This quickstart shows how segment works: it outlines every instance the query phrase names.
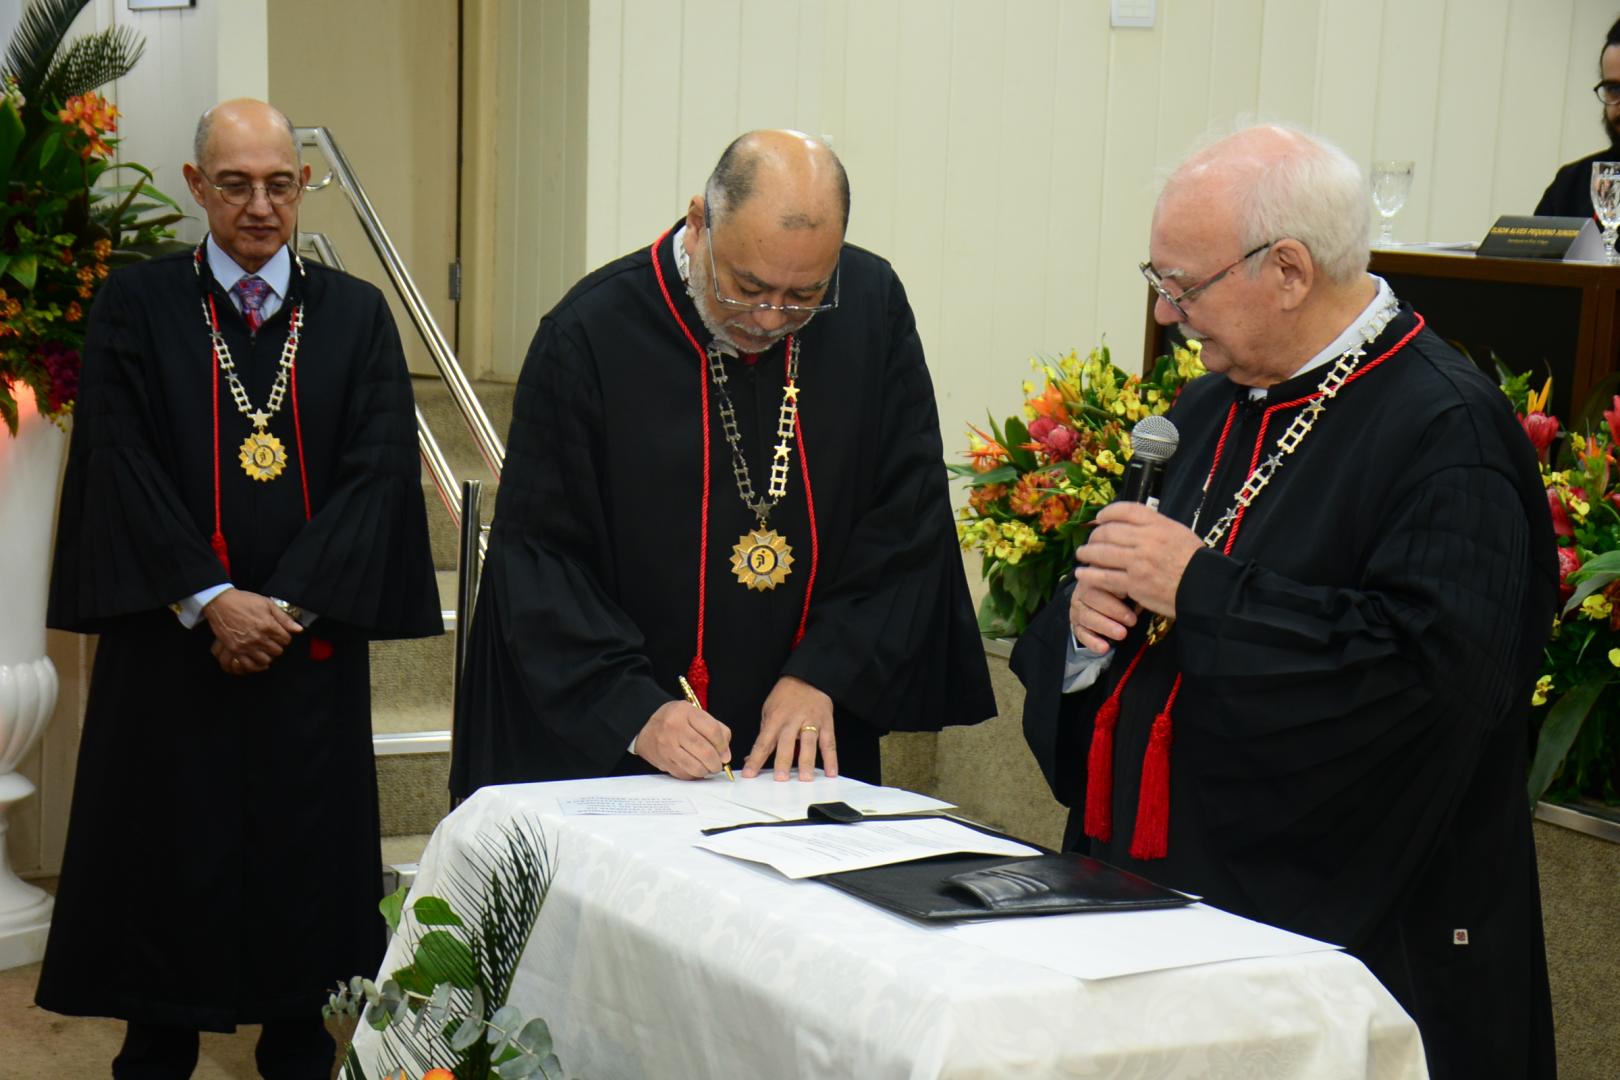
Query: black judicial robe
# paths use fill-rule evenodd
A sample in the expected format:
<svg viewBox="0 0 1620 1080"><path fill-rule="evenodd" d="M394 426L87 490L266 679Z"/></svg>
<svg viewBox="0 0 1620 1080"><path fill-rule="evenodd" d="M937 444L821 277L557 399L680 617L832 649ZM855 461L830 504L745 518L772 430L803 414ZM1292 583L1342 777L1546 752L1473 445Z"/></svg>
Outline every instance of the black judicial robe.
<svg viewBox="0 0 1620 1080"><path fill-rule="evenodd" d="M541 322L518 382L508 453L462 681L464 720L455 742L451 788L461 795L487 784L653 771L626 748L655 710L675 697L696 648L704 438L699 360L660 294L649 249L643 248L586 276ZM980 721L996 711L952 523L933 389L904 289L886 261L848 244L842 253L840 308L817 316L801 331L799 415L811 482L807 493L795 444L786 492L768 521L793 547L792 573L773 591L746 590L731 571L732 548L755 519L741 504L712 389L705 655L712 679L708 710L732 729L733 764L740 766L757 735L762 704L780 675L797 675L833 698L841 770L860 779L878 780L878 733ZM784 381L783 342L753 363L728 357L729 385L755 492L765 495ZM710 339L680 280L667 235L658 256L672 300L699 343ZM815 545L820 555L803 641L793 648ZM814 500L816 538L811 537L806 494Z"/></svg>
<svg viewBox="0 0 1620 1080"><path fill-rule="evenodd" d="M1620 160L1620 148L1610 147L1560 167L1535 208L1535 215L1591 218L1594 213L1590 188L1593 162Z"/></svg>
<svg viewBox="0 0 1620 1080"><path fill-rule="evenodd" d="M221 1031L264 1020L314 1020L335 981L378 969L384 944L377 798L370 725L368 640L442 633L420 486L412 395L397 333L382 297L371 285L317 265L293 275L287 303L253 336L203 264L200 282L188 252L117 271L93 305L62 499L48 621L54 628L100 634L84 726L64 865L37 998L49 1010ZM269 425L287 449L287 470L270 482L251 481L238 465L237 448L251 428L219 380L221 506L230 573L209 547L214 525L212 359L199 297L213 294L224 334L254 407L267 402L294 303L307 304L295 378L312 517L305 521L292 394ZM296 604L320 616L265 673L234 678L218 669L206 621L186 631L166 605L224 580Z"/></svg>
<svg viewBox="0 0 1620 1080"><path fill-rule="evenodd" d="M1194 555L1179 586L1174 630L1146 655L1125 689L1115 740L1111 843L1089 841L1091 853L1237 913L1339 944L1363 960L1417 1021L1435 1078L1551 1076L1553 1047L1534 850L1524 784L1529 699L1555 606L1557 574L1549 514L1534 455L1499 389L1426 329L1405 348L1342 390L1248 510L1230 557L1208 548ZM1144 618L1090 691L1061 695L1071 581L1038 616L1013 653L1012 666L1027 688L1025 734L1057 797L1075 809L1070 836L1080 838L1093 716L1143 642ZM1247 404L1247 390L1213 374L1188 385L1170 414L1181 433L1180 448L1167 470L1161 512L1190 523L1230 404L1242 401L1198 526L1200 536L1229 507L1249 467L1264 405ZM1148 731L1179 670L1185 679L1173 709L1167 858L1141 862L1128 857ZM1313 393L1327 369L1317 368L1269 390L1267 403L1286 402ZM1405 308L1367 352L1366 365L1414 328L1416 318ZM1299 408L1274 415L1261 454L1271 454Z"/></svg>

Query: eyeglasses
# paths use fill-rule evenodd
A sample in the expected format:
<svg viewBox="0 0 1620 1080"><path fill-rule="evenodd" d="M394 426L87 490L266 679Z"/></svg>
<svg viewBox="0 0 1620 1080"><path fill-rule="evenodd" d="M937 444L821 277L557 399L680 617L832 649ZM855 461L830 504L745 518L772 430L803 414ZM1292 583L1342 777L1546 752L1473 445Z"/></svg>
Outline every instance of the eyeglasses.
<svg viewBox="0 0 1620 1080"><path fill-rule="evenodd" d="M1596 84L1593 88L1593 92L1600 102L1606 106L1612 106L1620 103L1620 82L1605 80Z"/></svg>
<svg viewBox="0 0 1620 1080"><path fill-rule="evenodd" d="M227 204L238 206L248 205L256 191L262 190L270 203L279 206L287 205L295 201L304 190L304 185L297 180L283 177L274 178L261 184L253 183L243 180L231 180L222 184L214 182L203 173L205 179L220 195Z"/></svg>
<svg viewBox="0 0 1620 1080"><path fill-rule="evenodd" d="M715 299L720 305L735 311L762 313L773 312L792 318L802 317L807 319L815 314L838 308L841 262L836 266L830 285L830 300L819 304L807 305L758 303L724 296L719 291L718 275L713 248L713 228L708 206L704 205L705 231L711 274L711 286Z"/></svg>
<svg viewBox="0 0 1620 1080"><path fill-rule="evenodd" d="M1217 272L1185 289L1177 296L1169 292L1162 277L1150 261L1141 263L1138 268L1157 294L1184 320L1189 318L1185 306L1229 274L1234 269L1250 258L1263 252L1279 241L1273 240L1257 246Z"/></svg>

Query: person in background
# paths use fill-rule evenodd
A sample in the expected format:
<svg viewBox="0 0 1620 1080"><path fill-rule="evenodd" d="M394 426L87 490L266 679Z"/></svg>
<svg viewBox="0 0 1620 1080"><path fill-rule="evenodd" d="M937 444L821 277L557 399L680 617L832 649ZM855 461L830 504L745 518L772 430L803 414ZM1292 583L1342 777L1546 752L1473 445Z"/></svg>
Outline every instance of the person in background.
<svg viewBox="0 0 1620 1080"><path fill-rule="evenodd" d="M1600 80L1593 89L1603 107L1602 124L1610 145L1604 149L1560 167L1534 210L1537 216L1592 217L1594 212L1590 190L1593 163L1599 161L1620 161L1620 19L1609 28L1599 59Z"/></svg>

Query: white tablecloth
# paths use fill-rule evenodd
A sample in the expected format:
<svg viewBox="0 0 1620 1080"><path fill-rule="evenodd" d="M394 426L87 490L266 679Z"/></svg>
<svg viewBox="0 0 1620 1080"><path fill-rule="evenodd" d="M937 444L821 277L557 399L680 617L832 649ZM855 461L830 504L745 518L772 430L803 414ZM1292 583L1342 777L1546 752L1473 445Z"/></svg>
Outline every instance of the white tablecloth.
<svg viewBox="0 0 1620 1080"><path fill-rule="evenodd" d="M814 881L789 882L778 874L691 847L700 827L718 822L714 814L651 817L563 816L558 799L623 791L623 782L610 779L484 789L441 823L424 856L413 895L427 895L478 838L517 818L540 823L556 863L554 880L509 998L526 1015L547 1018L567 1074L592 1078L991 1078L1055 1076L1098 1078L1402 1078L1427 1076L1413 1022L1358 960L1337 951L1225 962L1087 982L1002 956L878 910ZM382 970L389 973L409 962L396 938ZM357 1045L369 1060L378 1039L365 1025ZM731 820L758 820L745 811Z"/></svg>

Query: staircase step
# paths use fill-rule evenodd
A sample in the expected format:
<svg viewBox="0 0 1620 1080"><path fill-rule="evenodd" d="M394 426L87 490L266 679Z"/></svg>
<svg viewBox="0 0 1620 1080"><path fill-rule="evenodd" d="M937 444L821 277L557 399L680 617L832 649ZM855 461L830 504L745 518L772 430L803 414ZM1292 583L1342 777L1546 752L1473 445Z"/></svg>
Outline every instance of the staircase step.
<svg viewBox="0 0 1620 1080"><path fill-rule="evenodd" d="M449 810L449 753L380 754L376 760L381 831L382 837L397 837L430 833Z"/></svg>

